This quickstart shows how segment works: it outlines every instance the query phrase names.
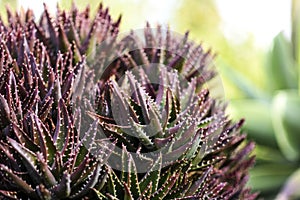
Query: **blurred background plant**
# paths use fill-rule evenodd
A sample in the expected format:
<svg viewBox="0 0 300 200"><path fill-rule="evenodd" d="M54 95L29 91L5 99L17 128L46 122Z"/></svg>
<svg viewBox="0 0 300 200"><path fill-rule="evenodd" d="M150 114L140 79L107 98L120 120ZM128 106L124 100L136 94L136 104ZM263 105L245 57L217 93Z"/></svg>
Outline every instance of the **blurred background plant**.
<svg viewBox="0 0 300 200"><path fill-rule="evenodd" d="M260 46L256 44L255 36L250 34L234 35L229 36L224 29L223 17L220 8L230 1L214 0L187 0L183 1L170 0L166 1L148 0L103 0L104 4L110 8L110 12L116 19L120 13L125 13L122 17L126 23L121 23L121 32L144 27L146 20L151 23L160 22L170 26L173 31L184 32L190 29L190 37L198 42L200 38L206 48L214 47L213 51L218 54L216 66L217 66L223 80L226 99L230 101L228 113L237 120L242 117L246 119L245 131L249 134L249 140L255 140L257 144L256 150L257 162L251 173L250 186L261 192L260 197L267 199L273 199L277 196L281 200L293 197L297 198L295 191L300 185L299 177L300 143L300 31L300 6L298 0L284 1L288 7L291 3L291 23L290 38L283 31L274 38L270 47L266 45ZM13 10L21 5L25 7L33 7L32 2L12 0L2 0L0 6L0 12L5 12L5 5L8 4ZM255 21L256 23L268 17L276 2L270 1L253 1L257 4L250 17L254 18L262 4L269 3L269 9L261 11L266 15ZM278 17L271 20L261 28L261 32L270 30L272 24L279 24L283 21L289 21L283 14L283 7ZM57 2L61 8L70 8L72 0L45 2L54 10ZM91 12L95 11L100 0L90 0ZM232 7L232 11L237 12L242 20L243 11L237 5ZM87 2L83 0L74 0L79 8L84 8ZM37 14L43 10L42 1L35 5L40 4L34 10ZM251 27L248 21L244 21L242 25ZM240 4L246 4L243 0Z"/></svg>
<svg viewBox="0 0 300 200"><path fill-rule="evenodd" d="M292 0L291 9L291 35L289 39L282 31L273 39L272 46L265 56L265 63L263 66L263 79L266 80L266 88L255 88L255 84L250 84L246 78L239 78L239 73L227 67L227 71L226 75L234 82L234 85L243 85L248 86L241 90L248 94L245 98L231 101L230 108L231 114L237 117L246 117L247 121L245 128L248 133L249 137L257 142L256 153L257 157L257 161L256 165L252 171L250 185L255 189L261 191L261 196L267 199L273 199L276 197L281 200L288 199L300 199L299 189L300 181L299 167L300 151L300 75L300 4L299 0ZM248 91L260 91L255 93Z"/></svg>

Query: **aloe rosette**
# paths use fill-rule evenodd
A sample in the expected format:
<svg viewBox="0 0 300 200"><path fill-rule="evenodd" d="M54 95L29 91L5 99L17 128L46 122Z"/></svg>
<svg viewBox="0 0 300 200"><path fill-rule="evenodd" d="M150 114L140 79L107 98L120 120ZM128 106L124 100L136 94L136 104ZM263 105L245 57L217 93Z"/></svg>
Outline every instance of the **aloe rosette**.
<svg viewBox="0 0 300 200"><path fill-rule="evenodd" d="M84 134L77 131L75 123L79 116L71 109L72 103L72 90L76 77L83 70L86 60L79 51L85 51L85 45L89 46L91 35L103 29L109 29L115 25L103 19L107 19L104 9L100 6L95 22L102 17L104 22L111 25L110 27L98 26L86 17L87 11L78 14L75 19L70 15L68 20L54 21L50 16L46 8L40 20L39 26L34 20L34 16L29 9L26 13L14 14L8 10L8 25L1 24L1 53L0 84L1 116L0 120L1 134L1 162L0 166L1 172L1 198L18 199L22 198L39 199L80 199L89 196L97 186L102 187L108 172L105 162L109 155L109 147L97 148L98 154L90 152L93 147L98 147L100 143L104 146L102 141L95 142L95 125L90 127ZM72 19L77 26L84 18L88 21L82 25L84 30L92 33L86 35L79 27L76 37L70 34L75 28L62 29L67 23L72 25ZM77 10L74 7L72 14ZM67 39L66 34L71 35ZM117 26L113 29L117 31ZM58 42L49 42L54 40Z"/></svg>
<svg viewBox="0 0 300 200"><path fill-rule="evenodd" d="M257 196L244 186L248 179L248 169L253 165L254 157L249 155L255 144L245 142L245 136L239 132L244 120L234 123L224 114L225 107L220 99L212 98L207 86L216 75L210 62L214 55L188 40L188 34L182 37L175 36L170 30L152 29L147 25L140 37L134 32L124 36L118 36L118 26L121 20L113 21L107 11L101 4L95 17L91 17L88 8L80 12L74 4L69 12L58 10L55 17L51 17L46 7L39 21L35 21L34 16L30 10L17 13L8 12L8 25L1 21L0 88L0 151L0 194L3 199L131 199L253 199Z"/></svg>

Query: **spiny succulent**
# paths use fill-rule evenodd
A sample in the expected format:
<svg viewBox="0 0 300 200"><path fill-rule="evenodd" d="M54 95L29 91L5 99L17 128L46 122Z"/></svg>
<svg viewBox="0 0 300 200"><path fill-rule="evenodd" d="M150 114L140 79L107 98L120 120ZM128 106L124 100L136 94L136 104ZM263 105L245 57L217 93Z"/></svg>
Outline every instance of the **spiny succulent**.
<svg viewBox="0 0 300 200"><path fill-rule="evenodd" d="M244 187L247 180L246 170L253 164L253 157L249 159L248 155L253 148L253 144L249 143L242 148L236 149L246 137L238 134L242 121L233 125L224 114L224 108L218 101L211 98L208 90L205 90L205 83L214 77L214 73L208 70L203 66L209 67L211 55L199 46L195 45L187 40L187 35L179 40L168 31L163 37L163 32L159 27L156 34L152 33L153 29L147 26L142 37L145 41L138 39L134 32L121 41L133 44L138 46L125 45L130 48L125 55L120 57L122 68L128 69L121 78L112 77L105 85L104 91L95 104L96 113L90 112L90 116L98 120L105 136L117 145L108 161L109 165L116 169L108 181L106 193L100 192L100 196L105 196L108 192L115 198L129 197L129 199L172 199L176 198L205 199L251 199L255 197ZM117 188L110 188L113 184Z"/></svg>
<svg viewBox="0 0 300 200"><path fill-rule="evenodd" d="M244 142L246 136L239 133L243 121L232 123L224 114L225 105L210 96L205 84L217 75L210 66L213 56L188 40L187 35L179 39L169 30L164 31L159 26L155 35L149 25L144 29L144 36L140 37L133 32L119 39L117 34L120 19L113 23L108 12L101 5L95 17L91 19L88 8L81 13L74 4L69 12L57 10L56 17L51 17L46 8L38 23L30 10L14 14L8 11L8 25L1 21L0 68L0 150L0 195L2 199L18 199L22 198L39 199L175 199L253 199L257 196L245 187L248 178L247 171L254 161L254 157L249 155L255 144Z"/></svg>
<svg viewBox="0 0 300 200"><path fill-rule="evenodd" d="M27 197L34 199L62 199L66 198L79 199L88 195L90 188L103 185L108 169L104 164L109 154L109 148L103 149L101 145L97 150L100 154L90 153L90 149L100 144L100 140L95 143L95 124L88 130L80 136L75 124L79 116L72 110L71 99L74 80L85 64L84 58L75 50L80 47L71 43L75 39L70 39L70 44L64 49L62 48L63 42L69 41L63 36L59 35L60 31L55 27L51 28L52 22L46 9L39 26L34 23L32 13L28 10L24 19L17 14L8 17L10 23L6 27L2 22L1 29L1 54L0 83L1 115L0 119L1 139L0 143L1 153L1 196L16 199ZM44 26L45 17L48 21L47 26L52 32L41 31ZM53 38L49 39L45 35L65 40L55 43L50 42ZM90 36L79 38L85 41ZM104 12L100 6L99 13ZM85 147L85 143L92 144ZM76 23L80 21L78 16ZM95 29L96 25L91 25ZM106 27L101 27L106 31Z"/></svg>

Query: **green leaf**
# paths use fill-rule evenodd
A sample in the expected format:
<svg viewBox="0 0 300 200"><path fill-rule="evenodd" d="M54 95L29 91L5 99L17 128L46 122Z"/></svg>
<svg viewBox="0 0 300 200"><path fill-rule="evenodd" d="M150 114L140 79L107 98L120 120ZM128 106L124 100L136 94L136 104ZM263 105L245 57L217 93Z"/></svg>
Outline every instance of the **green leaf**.
<svg viewBox="0 0 300 200"><path fill-rule="evenodd" d="M147 189L148 185L151 184L152 191L151 194L155 192L157 190L160 177L160 175L162 164L162 155L160 154L158 158L152 166L150 170L146 173L140 182L140 190L143 191L146 189Z"/></svg>
<svg viewBox="0 0 300 200"><path fill-rule="evenodd" d="M287 40L282 32L276 36L273 41L273 48L270 53L269 56L268 65L266 65L267 69L267 74L271 75L272 78L268 78L269 83L271 91L274 91L282 89L292 89L297 88L297 69L295 65L295 60L293 59L291 43Z"/></svg>
<svg viewBox="0 0 300 200"><path fill-rule="evenodd" d="M182 94L183 95L179 98L180 100L181 111L182 110L184 110L188 108L188 106L192 104L193 103L194 95L195 97L196 85L196 79L192 79L187 88L186 87Z"/></svg>
<svg viewBox="0 0 300 200"><path fill-rule="evenodd" d="M128 185L128 184L124 182L123 184L123 188L125 193L124 198L124 200L134 200L134 199L131 193L130 189L131 185Z"/></svg>
<svg viewBox="0 0 300 200"><path fill-rule="evenodd" d="M18 176L6 166L2 164L0 164L0 169L1 171L5 171L8 176L12 179L15 184L19 186L21 190L28 194L34 193L34 191L32 187L28 184L21 178Z"/></svg>
<svg viewBox="0 0 300 200"><path fill-rule="evenodd" d="M276 138L279 146L286 158L292 161L299 160L300 156L300 134L299 136L300 129L300 125L299 121L300 117L300 98L298 95L297 90L292 90L290 91L280 91L274 98L272 105L272 116L274 129Z"/></svg>
<svg viewBox="0 0 300 200"><path fill-rule="evenodd" d="M31 138L30 139L26 133L25 133L21 127L13 122L12 123L12 128L14 133L18 139L21 144L27 147L32 151L38 151L39 147L33 142Z"/></svg>
<svg viewBox="0 0 300 200"><path fill-rule="evenodd" d="M267 163L271 163L269 162L276 163L286 162L286 159L282 153L279 148L271 148L267 146L263 145L260 145L256 143L256 145L254 151L254 155L256 155L256 160L260 162Z"/></svg>
<svg viewBox="0 0 300 200"><path fill-rule="evenodd" d="M59 151L63 154L67 149L68 144L70 137L71 126L68 112L64 101L62 99L59 100L58 111L58 115L55 133L54 138L53 136L55 144Z"/></svg>
<svg viewBox="0 0 300 200"><path fill-rule="evenodd" d="M10 120L10 109L5 97L0 94L0 114L1 112L0 117L0 127L4 127L8 125Z"/></svg>
<svg viewBox="0 0 300 200"><path fill-rule="evenodd" d="M128 178L127 174L129 170L128 166L129 158L129 154L126 148L126 146L122 145L122 158L121 156L122 162L122 173L120 181L123 182L127 183L128 182Z"/></svg>
<svg viewBox="0 0 300 200"><path fill-rule="evenodd" d="M108 187L108 192L115 197L120 196L124 196L123 185L119 179L118 177L113 170L110 170L109 175L107 187Z"/></svg>
<svg viewBox="0 0 300 200"><path fill-rule="evenodd" d="M18 153L21 157L24 164L30 176L34 182L34 183L38 185L39 184L42 182L41 177L38 171L37 166L37 159L35 154L28 149L23 146L14 140L10 138L8 138L8 140L12 146Z"/></svg>
<svg viewBox="0 0 300 200"><path fill-rule="evenodd" d="M55 196L58 198L62 199L68 197L69 197L69 196L71 192L71 183L70 174L69 174L65 172L64 173L61 180L59 184L58 184L50 190L55 194Z"/></svg>
<svg viewBox="0 0 300 200"><path fill-rule="evenodd" d="M87 149L88 152L91 152L92 148L95 144L95 142L94 142L97 132L97 128L98 120L95 120L92 125L91 123L89 128L84 135L81 140L81 141Z"/></svg>
<svg viewBox="0 0 300 200"><path fill-rule="evenodd" d="M55 177L52 173L50 169L49 168L48 164L46 163L44 158L43 157L41 153L37 153L37 159L38 163L40 166L42 176L45 181L45 185L49 188L53 186L57 185L57 181Z"/></svg>
<svg viewBox="0 0 300 200"><path fill-rule="evenodd" d="M90 160L89 155L85 152L82 154L86 154L85 155L82 160L81 159L79 164L78 162L78 166L76 162L76 169L72 172L71 177L72 184L73 183L77 183L77 182L80 178L84 172L87 167L88 169L89 163L90 165L91 159ZM78 158L80 156L77 156L77 160ZM80 151L79 152L80 154Z"/></svg>
<svg viewBox="0 0 300 200"><path fill-rule="evenodd" d="M258 100L259 99L242 99L240 100L231 100L228 109L230 115L234 120L238 120L242 118L246 119L244 127L247 132L248 138L255 140L259 144L274 148L279 148L276 140L272 123L271 108L270 103Z"/></svg>
<svg viewBox="0 0 300 200"><path fill-rule="evenodd" d="M49 33L51 42L53 45L55 52L56 54L58 50L58 42L56 33L55 29L53 25L52 18L51 18L47 7L45 3L44 5L44 12L46 17Z"/></svg>
<svg viewBox="0 0 300 200"><path fill-rule="evenodd" d="M38 115L41 120L44 121L50 113L51 108L52 110L53 98L49 97L45 99L43 103L43 107L39 110Z"/></svg>
<svg viewBox="0 0 300 200"><path fill-rule="evenodd" d="M172 106L172 100L173 100L171 92L168 88L166 91L166 97L165 104L162 109L163 109L161 113L162 113L161 119L163 130L163 131L165 130L168 124L168 122L171 117L170 114L171 116Z"/></svg>
<svg viewBox="0 0 300 200"><path fill-rule="evenodd" d="M257 166L250 170L250 177L251 177L248 183L249 186L255 191L263 191L265 192L270 191L277 192L279 188L283 185L289 175L291 175L295 169L295 167L285 162L280 164L279 163L273 164L274 163L268 164L262 164L258 166Z"/></svg>
<svg viewBox="0 0 300 200"><path fill-rule="evenodd" d="M59 50L63 53L67 52L70 46L70 44L68 40L64 30L63 29L62 24L59 24L58 27L58 35L57 39L59 48Z"/></svg>
<svg viewBox="0 0 300 200"><path fill-rule="evenodd" d="M130 189L132 196L136 199L141 195L141 191L139 186L138 173L135 164L134 160L130 154L129 153L129 157L128 166L129 164L128 170L129 168L128 176L128 180L127 184L130 185Z"/></svg>
<svg viewBox="0 0 300 200"><path fill-rule="evenodd" d="M118 116L113 116L118 125L123 126L128 126L129 124L130 114L129 116L128 106L129 106L125 101L127 102L122 93L121 90L115 81L111 81L111 88L112 92L111 92L113 115L117 115Z"/></svg>
<svg viewBox="0 0 300 200"><path fill-rule="evenodd" d="M89 190L95 186L100 176L102 169L101 170L101 165L98 161L91 169L90 172L91 172L88 176L84 184L80 189L78 188L77 188L73 191L76 193L69 197L71 198L81 198L85 196L89 191Z"/></svg>
<svg viewBox="0 0 300 200"><path fill-rule="evenodd" d="M209 175L212 170L212 168L211 167L207 169L198 180L192 183L185 195L187 196L195 194L203 183L209 178Z"/></svg>
<svg viewBox="0 0 300 200"><path fill-rule="evenodd" d="M178 132L175 135L175 140L172 147L173 149L177 149L186 144L191 142L196 134L196 121L194 120L189 120L187 119L180 128Z"/></svg>
<svg viewBox="0 0 300 200"><path fill-rule="evenodd" d="M250 82L250 80L239 72L233 69L233 67L228 66L224 61L220 61L219 64L220 73L226 77L227 78L246 95L246 97L250 98L261 99L268 99L269 97L265 92L261 91L261 88L257 88L254 84Z"/></svg>
<svg viewBox="0 0 300 200"><path fill-rule="evenodd" d="M127 133L134 134L132 135L138 138L139 138L140 142L146 146L147 147L151 149L151 148L153 145L153 144L150 138L147 134L145 130L144 132L145 126L134 123L132 119L130 119L131 124L132 124L130 129L131 133L129 132L127 132L128 128L126 131ZM147 125L146 126L147 128Z"/></svg>
<svg viewBox="0 0 300 200"><path fill-rule="evenodd" d="M130 95L134 95L136 96L135 101L136 99L137 103L140 107L142 112L143 120L146 123L144 124L149 124L150 120L149 112L147 106L147 100L148 102L147 96L144 90L141 86L135 79L132 73L126 72L126 75L129 81L131 88Z"/></svg>
<svg viewBox="0 0 300 200"><path fill-rule="evenodd" d="M38 142L39 140L39 145L40 149L39 150L43 153L43 157L47 160L48 160L48 148L46 143L46 138L43 132L45 130L42 130L42 123L35 114L31 114L32 121L35 122L31 125L33 125L35 130L36 130L37 134ZM52 152L52 160L54 157L54 152ZM54 145L54 143L52 147L55 149ZM46 130L46 132L50 132L48 131Z"/></svg>
<svg viewBox="0 0 300 200"><path fill-rule="evenodd" d="M158 189L156 192L151 195L151 199L157 200L162 199L165 197L172 188L176 182L179 177L180 173L180 172L181 171L177 170L171 175L173 176L170 176L168 180L159 188Z"/></svg>
<svg viewBox="0 0 300 200"><path fill-rule="evenodd" d="M105 199L107 199L106 196L99 191L93 188L91 188L91 191L90 189L92 195L94 195L93 198L95 195L96 199L100 200Z"/></svg>
<svg viewBox="0 0 300 200"><path fill-rule="evenodd" d="M79 36L77 30L75 28L74 22L71 20L70 19L67 23L71 24L70 25L69 31L67 31L67 39L68 37L70 41L74 41L77 47L78 45L79 47L80 41Z"/></svg>

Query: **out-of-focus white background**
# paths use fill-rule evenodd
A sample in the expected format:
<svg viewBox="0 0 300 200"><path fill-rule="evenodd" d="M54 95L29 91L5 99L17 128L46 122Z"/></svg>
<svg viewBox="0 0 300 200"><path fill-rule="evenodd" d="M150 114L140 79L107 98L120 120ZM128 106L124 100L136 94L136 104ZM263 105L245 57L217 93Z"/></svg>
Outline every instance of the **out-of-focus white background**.
<svg viewBox="0 0 300 200"><path fill-rule="evenodd" d="M216 0L216 5L222 20L221 28L225 36L230 39L243 40L245 36L250 34L254 37L256 45L264 47L269 45L274 36L280 31L285 31L287 35L289 35L290 25L289 21L290 15L290 7L291 1L289 0ZM161 23L166 24L170 23L171 13L175 11L177 7L185 1L171 0L127 0L129 4L142 4L143 11L142 15L135 16L131 13L134 18L136 27L129 27L132 29L144 27L145 21L152 23ZM36 14L43 12L43 2L46 3L51 11L55 12L57 0L35 0L31 1L25 0L18 0L18 7L29 8L33 9ZM118 11L126 15L126 8L123 10ZM123 4L127 1L125 0L119 0Z"/></svg>

